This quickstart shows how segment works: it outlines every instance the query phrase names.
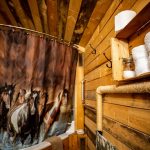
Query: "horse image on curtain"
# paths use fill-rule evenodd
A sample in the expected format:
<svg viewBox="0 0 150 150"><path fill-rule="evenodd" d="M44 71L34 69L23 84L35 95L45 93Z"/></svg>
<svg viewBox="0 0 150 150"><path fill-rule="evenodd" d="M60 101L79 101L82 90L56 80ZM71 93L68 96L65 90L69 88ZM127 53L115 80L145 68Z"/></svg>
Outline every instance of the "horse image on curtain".
<svg viewBox="0 0 150 150"><path fill-rule="evenodd" d="M36 35L33 33L28 34L24 31L13 31L8 29L6 30L0 30L0 149L17 149L30 146L34 144L38 143L42 141L49 136L56 135L60 134L66 130L70 112L72 105L72 99L74 88L76 68L78 53L75 49L65 44L60 43L53 39Z"/></svg>

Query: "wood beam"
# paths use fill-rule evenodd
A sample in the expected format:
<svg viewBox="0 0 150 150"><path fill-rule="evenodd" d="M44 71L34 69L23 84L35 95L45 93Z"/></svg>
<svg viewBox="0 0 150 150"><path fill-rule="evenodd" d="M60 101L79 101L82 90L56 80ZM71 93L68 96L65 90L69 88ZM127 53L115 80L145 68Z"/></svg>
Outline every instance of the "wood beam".
<svg viewBox="0 0 150 150"><path fill-rule="evenodd" d="M97 0L91 0L93 1L89 0L84 1L86 0L82 1L81 7L78 17L75 27L75 29L73 34L72 41L73 43L77 43L78 44L86 27L89 19L91 15L96 4Z"/></svg>
<svg viewBox="0 0 150 150"><path fill-rule="evenodd" d="M35 29L34 25L32 21L28 16L27 18L28 24L30 29L35 30Z"/></svg>
<svg viewBox="0 0 150 150"><path fill-rule="evenodd" d="M32 16L33 21L35 26L35 29L38 31L43 32L42 25L40 17L39 10L37 2L37 0L28 0L28 2Z"/></svg>
<svg viewBox="0 0 150 150"><path fill-rule="evenodd" d="M48 24L49 30L50 35L57 36L58 34L58 20L57 5L57 0L46 0L47 7L47 11L48 15L47 13L48 20Z"/></svg>
<svg viewBox="0 0 150 150"><path fill-rule="evenodd" d="M70 0L68 14L66 27L65 31L65 35L64 39L69 42L71 41L74 29L75 29L75 26L77 19L80 9L82 0Z"/></svg>
<svg viewBox="0 0 150 150"><path fill-rule="evenodd" d="M81 94L82 96L81 89L81 85L82 87L81 82L83 79L83 66L80 66L79 60L78 60L76 72L76 76L75 87L75 128L76 130L80 129L84 129L84 112L83 108L82 99Z"/></svg>
<svg viewBox="0 0 150 150"><path fill-rule="evenodd" d="M4 17L0 14L0 24L7 24L7 22Z"/></svg>
<svg viewBox="0 0 150 150"><path fill-rule="evenodd" d="M7 6L6 0L0 0L0 12L3 12L6 16L7 18L8 16L8 20L9 19L11 24L17 26L17 23L14 17L9 9L8 4Z"/></svg>
<svg viewBox="0 0 150 150"><path fill-rule="evenodd" d="M59 16L58 23L58 37L61 39L65 38L64 37L66 24L67 20L68 10L69 4L69 0L58 0L58 18Z"/></svg>
<svg viewBox="0 0 150 150"><path fill-rule="evenodd" d="M20 21L25 28L29 28L29 26L28 22L27 17L23 9L19 0L12 0L13 3L17 14L20 20Z"/></svg>
<svg viewBox="0 0 150 150"><path fill-rule="evenodd" d="M47 7L45 1L46 0L41 0L41 2L39 6L40 13L42 18L43 29L45 33L49 33L48 25L47 14Z"/></svg>
<svg viewBox="0 0 150 150"><path fill-rule="evenodd" d="M86 27L81 39L79 43L80 45L85 47L87 43L88 43L94 32L96 28L100 22L103 17L110 6L110 4L114 1L110 0L100 0L99 2L98 0L94 9L87 25L87 27Z"/></svg>

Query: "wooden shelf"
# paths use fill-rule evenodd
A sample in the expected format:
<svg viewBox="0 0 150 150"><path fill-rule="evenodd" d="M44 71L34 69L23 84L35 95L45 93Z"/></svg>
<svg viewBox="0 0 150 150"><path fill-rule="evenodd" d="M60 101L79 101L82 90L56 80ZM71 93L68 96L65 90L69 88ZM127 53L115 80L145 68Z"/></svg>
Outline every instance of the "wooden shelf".
<svg viewBox="0 0 150 150"><path fill-rule="evenodd" d="M141 31L142 32L145 28L149 27L150 23L150 1L126 26L126 27L119 32L116 36L116 37L111 39L111 49L112 61L112 65L113 79L119 83L119 84L124 83L141 81L145 80L150 79L150 72L142 74L136 77L132 78L124 79L123 76L123 65L122 58L128 58L130 54L129 53L129 46L128 39L134 34Z"/></svg>
<svg viewBox="0 0 150 150"><path fill-rule="evenodd" d="M150 23L150 2L134 17L128 24L129 25L125 25L127 26L119 32L116 36L116 38L127 39L136 32L143 28L144 27L148 24Z"/></svg>
<svg viewBox="0 0 150 150"><path fill-rule="evenodd" d="M146 72L148 73L144 73L138 76L131 78L119 80L119 82L133 81L135 80L144 79L150 77L150 72Z"/></svg>

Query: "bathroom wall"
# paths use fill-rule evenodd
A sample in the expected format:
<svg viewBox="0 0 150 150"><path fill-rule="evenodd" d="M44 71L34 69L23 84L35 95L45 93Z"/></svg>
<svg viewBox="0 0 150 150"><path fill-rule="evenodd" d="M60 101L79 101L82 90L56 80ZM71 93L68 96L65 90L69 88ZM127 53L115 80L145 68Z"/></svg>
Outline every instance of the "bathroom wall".
<svg viewBox="0 0 150 150"><path fill-rule="evenodd" d="M96 89L98 86L116 84L112 78L112 69L106 67L106 64L110 65L102 53L105 52L106 56L111 59L111 55L110 38L115 37L114 24L114 16L121 11L128 9L132 9L138 13L150 0L114 0L99 24L90 40L86 46L86 52L84 56L84 75L86 80L85 87L85 129L88 135L88 139L87 141L89 150L95 149L96 129ZM103 136L120 150L127 150L131 149L138 150L143 150L150 149L150 94L108 94L104 96L103 107ZM131 49L136 46L144 43L143 39L146 33L146 32L150 31L150 26L147 26L142 32L134 35L129 39L129 48ZM91 49L89 43L96 49L96 54L91 54L92 49Z"/></svg>

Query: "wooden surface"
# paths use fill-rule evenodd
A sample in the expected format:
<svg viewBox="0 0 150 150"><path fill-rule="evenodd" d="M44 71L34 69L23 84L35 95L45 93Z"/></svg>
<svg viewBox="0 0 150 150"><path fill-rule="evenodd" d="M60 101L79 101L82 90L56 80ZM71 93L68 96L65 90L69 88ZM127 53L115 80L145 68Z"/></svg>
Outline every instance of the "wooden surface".
<svg viewBox="0 0 150 150"><path fill-rule="evenodd" d="M29 28L29 26L28 22L27 17L24 10L23 9L19 0L12 0L12 1L14 5L14 7L19 18L22 24L25 28Z"/></svg>
<svg viewBox="0 0 150 150"><path fill-rule="evenodd" d="M79 44L84 47L86 46L99 23L105 14L107 10L113 1L109 0L53 0L1 0L0 3L0 16L2 16L0 20L0 24L1 23L23 27L47 33L57 37L57 38L62 39L68 42L72 42L76 44ZM122 0L116 0L116 4L117 2ZM5 18L5 22L4 20L3 18ZM82 37L82 42L81 40Z"/></svg>
<svg viewBox="0 0 150 150"><path fill-rule="evenodd" d="M77 43L78 44L86 27L88 22L90 18L94 8L97 2L97 0L82 0L81 6L78 16L74 31L73 35L72 40L73 43Z"/></svg>
<svg viewBox="0 0 150 150"><path fill-rule="evenodd" d="M1 0L0 2L0 6L1 10L0 8L1 16L3 13L3 17L7 19L7 23L17 26L17 23L9 8L5 0Z"/></svg>
<svg viewBox="0 0 150 150"><path fill-rule="evenodd" d="M0 14L0 21L2 24L6 24L6 21L4 17Z"/></svg>
<svg viewBox="0 0 150 150"><path fill-rule="evenodd" d="M70 0L68 12L68 14L66 26L64 39L67 41L71 41L73 33L77 19L79 13L82 0Z"/></svg>
<svg viewBox="0 0 150 150"><path fill-rule="evenodd" d="M129 52L128 43L123 41L116 38L112 38L111 41L111 49L112 61L112 65L113 79L116 80L122 80L123 78L123 58L129 58Z"/></svg>
<svg viewBox="0 0 150 150"><path fill-rule="evenodd" d="M87 25L85 29L79 44L84 47L85 47L88 42L89 41L97 26L105 14L107 10L112 2L111 0L99 0L101 1L97 1L97 2L91 16Z"/></svg>
<svg viewBox="0 0 150 150"><path fill-rule="evenodd" d="M136 94L124 94L126 95L118 94L106 94L104 97L104 102L103 104L104 108L103 112L109 120L113 120L114 124L108 127L109 123L107 125L106 122L108 120L104 120L103 125L105 124L106 129L103 129L103 134L105 138L106 138L120 150L128 150L132 149L134 150L141 149L145 149L149 148L149 143L143 143L148 140L148 136L150 135L149 128L149 112L150 106L149 95ZM113 81L112 74L112 69L106 67L107 61L103 54L104 51L106 55L109 59L112 59L111 55L111 47L110 40L116 36L114 29L114 19L115 15L121 11L128 9L132 9L138 13L149 3L149 0L132 0L134 1L126 0L117 0L113 1L106 13L103 17L96 29L94 33L85 47L86 51L84 57L84 73L86 81L85 86L85 102L86 106L85 116L92 122L95 117L92 112L88 109L89 107L96 110L96 88L101 85L118 84ZM145 34L150 31L150 27L148 26L138 33L135 34L130 37L128 42L130 52L133 47L140 45L138 44L143 44ZM88 138L91 142L88 142L89 149L92 150L94 144L94 140L91 140L95 137L90 134L87 134ZM89 43L96 49L96 55L91 54L92 49L90 48ZM90 132L92 133L92 127L85 125L88 133ZM137 135L138 139L133 136L134 134ZM123 128L120 128L120 124L123 125ZM138 141L141 145L139 147ZM94 116L92 119L91 115ZM138 142L135 142L136 139ZM117 128L119 127L119 131ZM146 135L147 137L143 136Z"/></svg>
<svg viewBox="0 0 150 150"><path fill-rule="evenodd" d="M35 27L36 30L42 32L43 31L42 27L42 23L40 17L39 11L38 4L36 0L28 0L28 2L31 12L33 20Z"/></svg>
<svg viewBox="0 0 150 150"><path fill-rule="evenodd" d="M119 32L116 36L118 38L126 39L128 38L137 31L141 29L140 28L146 24L150 19L150 2L131 20L126 27Z"/></svg>
<svg viewBox="0 0 150 150"><path fill-rule="evenodd" d="M131 149L138 150L136 149L142 150L146 150L150 149L150 145L149 140L150 140L150 136L142 133L138 131L128 127L125 125L121 123L117 122L114 120L110 119L106 117L104 117L103 120L103 126L105 127L103 127L105 131L106 131L112 135L118 140L122 142L124 144Z"/></svg>
<svg viewBox="0 0 150 150"><path fill-rule="evenodd" d="M68 10L69 6L69 0L58 0L58 19L59 17L58 24L58 37L61 39L63 39L65 35L65 29L67 21Z"/></svg>
<svg viewBox="0 0 150 150"><path fill-rule="evenodd" d="M149 80L150 78L150 72L146 72L148 73L144 73L132 78L122 79L118 81L121 83L129 83L131 81L137 82L143 80L141 79L145 80Z"/></svg>
<svg viewBox="0 0 150 150"><path fill-rule="evenodd" d="M104 130L103 131L103 136L107 139L109 139L109 142L113 145L114 145L120 150L132 150L124 144L123 144L118 140L111 134Z"/></svg>
<svg viewBox="0 0 150 150"><path fill-rule="evenodd" d="M54 36L58 36L58 27L57 29L58 23L58 19L57 6L57 4L58 6L57 1L50 0L46 0L47 8L47 14L48 20L47 18L48 21L49 33Z"/></svg>
<svg viewBox="0 0 150 150"><path fill-rule="evenodd" d="M80 148L77 146L79 146L78 143L78 138L77 134L73 134L69 136L69 150L76 150Z"/></svg>
<svg viewBox="0 0 150 150"><path fill-rule="evenodd" d="M82 102L82 93L81 95L82 89L81 91L82 87L81 82L83 79L83 67L82 65L80 66L79 60L78 60L76 72L76 76L75 87L75 107L74 105L75 113L74 115L75 119L75 128L76 130L80 129L84 129L84 110Z"/></svg>

